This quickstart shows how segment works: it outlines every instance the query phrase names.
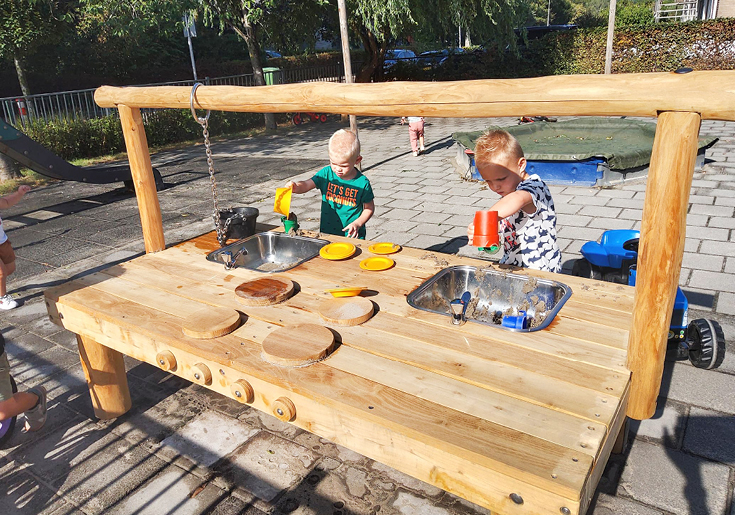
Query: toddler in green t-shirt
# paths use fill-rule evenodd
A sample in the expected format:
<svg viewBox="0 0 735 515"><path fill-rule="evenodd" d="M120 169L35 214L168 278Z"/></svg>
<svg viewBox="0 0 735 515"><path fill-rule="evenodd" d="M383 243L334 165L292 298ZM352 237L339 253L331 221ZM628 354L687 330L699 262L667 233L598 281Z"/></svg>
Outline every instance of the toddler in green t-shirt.
<svg viewBox="0 0 735 515"><path fill-rule="evenodd" d="M320 232L330 234L365 239L365 224L372 216L375 210L373 193L369 180L354 166L362 160L360 153L360 143L355 133L341 128L330 137L328 149L330 164L320 170L310 179L302 181L290 181L285 185L295 193L305 193L315 188L319 189L322 194Z"/></svg>

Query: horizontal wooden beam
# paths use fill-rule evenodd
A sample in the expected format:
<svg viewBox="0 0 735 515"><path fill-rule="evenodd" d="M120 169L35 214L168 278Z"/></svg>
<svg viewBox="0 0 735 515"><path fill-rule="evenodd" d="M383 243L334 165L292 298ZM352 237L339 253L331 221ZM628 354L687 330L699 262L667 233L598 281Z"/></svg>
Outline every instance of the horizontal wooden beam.
<svg viewBox="0 0 735 515"><path fill-rule="evenodd" d="M704 119L735 121L735 70L664 73L556 76L510 80L498 79L440 82L396 82L348 84L322 82L253 87L231 86L201 86L196 90L195 107L201 109L243 112L284 112L313 111L338 114L345 113L363 116L389 116L418 115L432 117L475 117L555 115L600 116L636 116L655 117L662 111L697 112ZM101 86L95 93L95 101L102 107L115 107L120 104L141 108L189 108L191 88L186 86L125 87Z"/></svg>

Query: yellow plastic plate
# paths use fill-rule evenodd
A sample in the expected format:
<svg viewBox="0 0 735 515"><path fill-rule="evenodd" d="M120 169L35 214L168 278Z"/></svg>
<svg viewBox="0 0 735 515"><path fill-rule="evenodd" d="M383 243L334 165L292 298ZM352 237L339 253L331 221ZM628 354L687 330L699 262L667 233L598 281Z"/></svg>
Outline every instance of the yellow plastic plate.
<svg viewBox="0 0 735 515"><path fill-rule="evenodd" d="M376 243L368 247L368 249L371 253L383 255L392 254L398 252L401 248L401 246L393 243L385 242L380 243Z"/></svg>
<svg viewBox="0 0 735 515"><path fill-rule="evenodd" d="M335 297L350 297L359 295L363 291L367 289L367 287L344 287L340 288L328 289L324 291L331 294Z"/></svg>
<svg viewBox="0 0 735 515"><path fill-rule="evenodd" d="M372 257L365 259L360 262L360 268L366 270L375 271L379 271L386 270L392 267L395 263L392 259L385 257Z"/></svg>
<svg viewBox="0 0 735 515"><path fill-rule="evenodd" d="M348 243L336 242L325 246L320 249L320 256L329 260L338 260L345 259L355 254L356 248L354 244Z"/></svg>
<svg viewBox="0 0 735 515"><path fill-rule="evenodd" d="M274 205L274 212L279 213L285 216L289 216L290 212L290 206L292 194L292 188L277 188L276 193Z"/></svg>

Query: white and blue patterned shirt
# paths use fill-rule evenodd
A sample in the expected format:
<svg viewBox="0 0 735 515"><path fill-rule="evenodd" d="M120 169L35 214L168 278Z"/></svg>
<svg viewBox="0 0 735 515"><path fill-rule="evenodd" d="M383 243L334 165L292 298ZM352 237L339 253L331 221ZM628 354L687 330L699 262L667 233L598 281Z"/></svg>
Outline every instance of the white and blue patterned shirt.
<svg viewBox="0 0 735 515"><path fill-rule="evenodd" d="M533 214L529 214L522 210L502 220L500 225L504 243L504 255L500 262L506 264L546 271L557 272L561 271L561 254L556 239L556 217L554 203L548 187L538 175L533 174L517 186L516 191L526 191L530 193L536 210Z"/></svg>

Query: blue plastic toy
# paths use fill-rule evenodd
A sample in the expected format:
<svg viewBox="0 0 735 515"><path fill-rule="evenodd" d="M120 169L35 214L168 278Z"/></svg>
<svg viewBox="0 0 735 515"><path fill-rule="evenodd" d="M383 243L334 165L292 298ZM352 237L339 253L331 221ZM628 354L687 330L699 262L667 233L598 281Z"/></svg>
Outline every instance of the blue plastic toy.
<svg viewBox="0 0 735 515"><path fill-rule="evenodd" d="M636 266L640 233L636 230L608 230L603 233L599 242L586 242L581 249L581 253L584 257L575 262L572 271L572 275L634 286L636 282ZM674 305L668 338L669 346L676 350L676 357L680 359L689 359L693 365L699 368L710 369L718 367L723 361L725 353L725 339L721 326L715 320L699 319L688 322L688 301L682 290L678 287Z"/></svg>

